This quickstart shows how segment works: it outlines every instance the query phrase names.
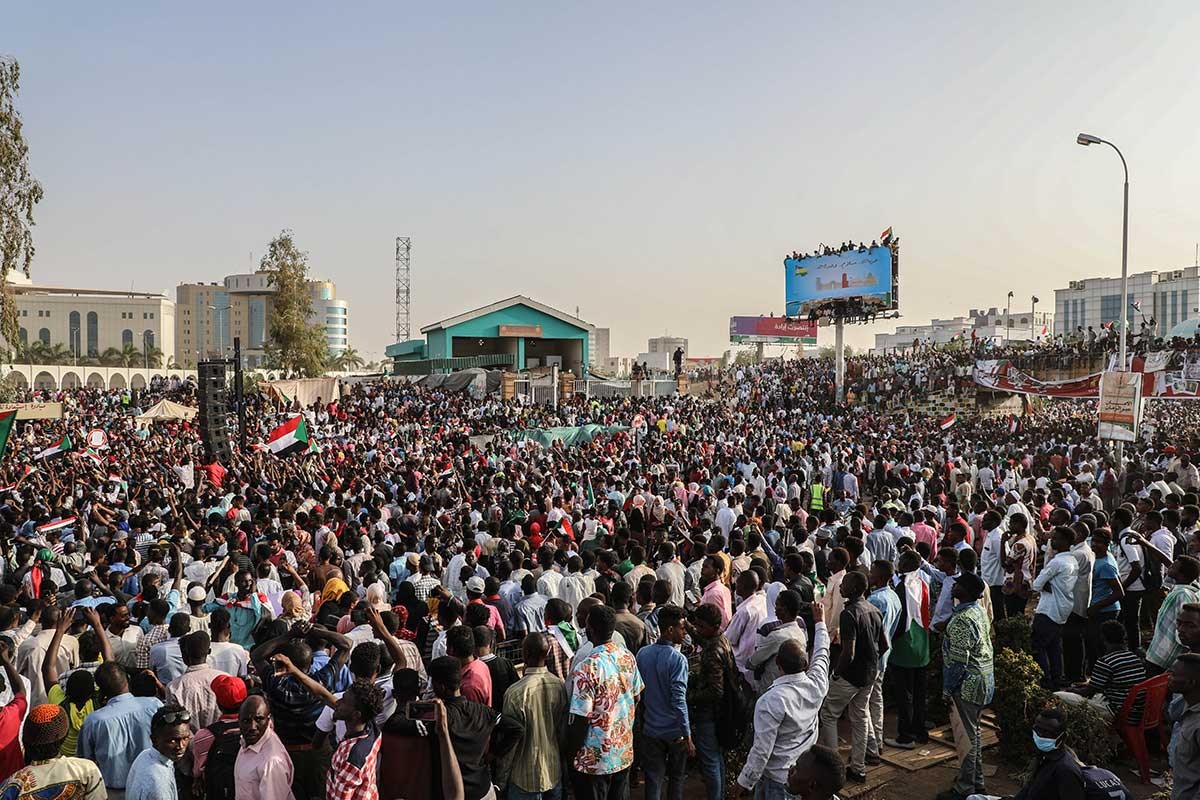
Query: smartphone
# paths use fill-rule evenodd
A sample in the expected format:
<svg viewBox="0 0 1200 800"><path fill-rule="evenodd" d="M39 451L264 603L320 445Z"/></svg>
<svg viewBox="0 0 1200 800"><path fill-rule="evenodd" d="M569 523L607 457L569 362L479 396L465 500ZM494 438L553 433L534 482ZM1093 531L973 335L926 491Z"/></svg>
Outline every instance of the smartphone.
<svg viewBox="0 0 1200 800"><path fill-rule="evenodd" d="M406 708L406 718L428 722L433 722L436 717L435 706L432 702L422 701L410 701Z"/></svg>

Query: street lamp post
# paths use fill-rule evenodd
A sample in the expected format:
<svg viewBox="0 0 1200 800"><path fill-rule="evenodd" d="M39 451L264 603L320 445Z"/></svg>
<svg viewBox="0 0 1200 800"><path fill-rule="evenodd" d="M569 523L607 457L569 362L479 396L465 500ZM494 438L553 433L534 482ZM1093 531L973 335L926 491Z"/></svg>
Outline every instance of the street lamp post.
<svg viewBox="0 0 1200 800"><path fill-rule="evenodd" d="M1036 306L1039 301L1039 297L1033 296L1031 298L1031 316L1030 320L1031 328L1031 340L1036 341L1038 337L1036 331Z"/></svg>
<svg viewBox="0 0 1200 800"><path fill-rule="evenodd" d="M1011 340L1011 304L1014 292L1010 290L1007 294L1006 301L1005 315L1006 329L1006 337L1005 346L1009 345Z"/></svg>
<svg viewBox="0 0 1200 800"><path fill-rule="evenodd" d="M1124 178L1123 197L1121 291L1119 327L1120 334L1119 347L1119 371L1127 371L1127 329L1126 321L1128 317L1128 279L1127 264L1128 240L1129 184L1127 163L1122 153L1115 144L1090 134L1078 133L1077 144L1084 146L1095 144L1104 144L1110 146L1118 155L1123 166ZM1123 442L1117 441L1118 470L1123 466Z"/></svg>

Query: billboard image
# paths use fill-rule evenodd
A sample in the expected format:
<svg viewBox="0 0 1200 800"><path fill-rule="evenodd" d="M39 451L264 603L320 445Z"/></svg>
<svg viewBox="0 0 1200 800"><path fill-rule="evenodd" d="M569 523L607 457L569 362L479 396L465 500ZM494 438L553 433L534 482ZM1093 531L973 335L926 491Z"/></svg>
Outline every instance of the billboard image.
<svg viewBox="0 0 1200 800"><path fill-rule="evenodd" d="M730 318L730 342L737 343L802 344L815 345L817 341L817 321L784 317L736 316Z"/></svg>
<svg viewBox="0 0 1200 800"><path fill-rule="evenodd" d="M893 252L888 246L877 246L838 253L801 258L785 257L785 309L788 316L806 316L813 310L832 300L843 299L860 299L865 309L889 310L893 308Z"/></svg>

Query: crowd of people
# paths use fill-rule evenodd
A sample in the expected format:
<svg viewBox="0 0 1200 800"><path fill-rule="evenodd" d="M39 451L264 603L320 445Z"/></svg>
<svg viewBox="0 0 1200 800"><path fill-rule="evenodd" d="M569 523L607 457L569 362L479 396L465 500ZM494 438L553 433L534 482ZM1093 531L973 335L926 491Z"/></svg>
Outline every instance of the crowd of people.
<svg viewBox="0 0 1200 800"><path fill-rule="evenodd" d="M257 393L247 397L250 447L223 464L207 458L194 422L136 423L136 409L163 397L194 404L192 384L162 384L137 394L88 389L56 393L63 419L17 421L0 464L0 705L0 798L450 798L624 798L640 783L647 798L682 798L689 773L708 797L831 799L889 752L919 748L929 739L928 688L937 685L948 701L960 763L958 779L938 797L986 795L979 718L994 694L993 621L1013 617L1031 619L1031 650L1057 700L1036 718L1031 734L1038 755L1020 796L1081 798L1096 778L1066 745L1066 708L1081 704L1115 717L1135 684L1168 673L1174 799L1200 794L1200 480L1200 420L1187 402L1155 403L1122 462L1095 435L1095 404L1062 400L1040 409L1014 434L1005 421L972 416L943 431L937 418L834 402L831 362L806 360L724 371L710 396L583 398L539 406L385 381L349 386L341 397L284 407ZM510 436L525 427L626 426L639 414L647 429L546 447ZM298 412L317 447L280 458L262 447L273 427ZM108 440L100 450L47 449L65 437L78 442L98 428ZM906 376L887 360L864 363L863 381ZM943 673L928 674L939 649Z"/></svg>

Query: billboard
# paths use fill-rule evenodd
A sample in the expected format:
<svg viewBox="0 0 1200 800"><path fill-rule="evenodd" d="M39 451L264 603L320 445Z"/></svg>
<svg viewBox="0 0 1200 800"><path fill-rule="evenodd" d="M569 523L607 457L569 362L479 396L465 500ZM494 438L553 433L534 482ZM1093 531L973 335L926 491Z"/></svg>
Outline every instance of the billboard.
<svg viewBox="0 0 1200 800"><path fill-rule="evenodd" d="M1143 382L1142 375L1132 372L1105 371L1101 376L1099 395L1099 439L1127 442L1136 442L1138 424L1140 419Z"/></svg>
<svg viewBox="0 0 1200 800"><path fill-rule="evenodd" d="M817 341L817 322L806 319L797 319L785 317L736 316L730 318L730 342L735 343L750 343L795 344L815 345Z"/></svg>
<svg viewBox="0 0 1200 800"><path fill-rule="evenodd" d="M893 295L893 252L888 246L876 246L847 252L801 258L789 257L784 258L785 272L785 313L790 316L806 316L813 310L834 299L860 299L864 310L889 310L895 307Z"/></svg>

